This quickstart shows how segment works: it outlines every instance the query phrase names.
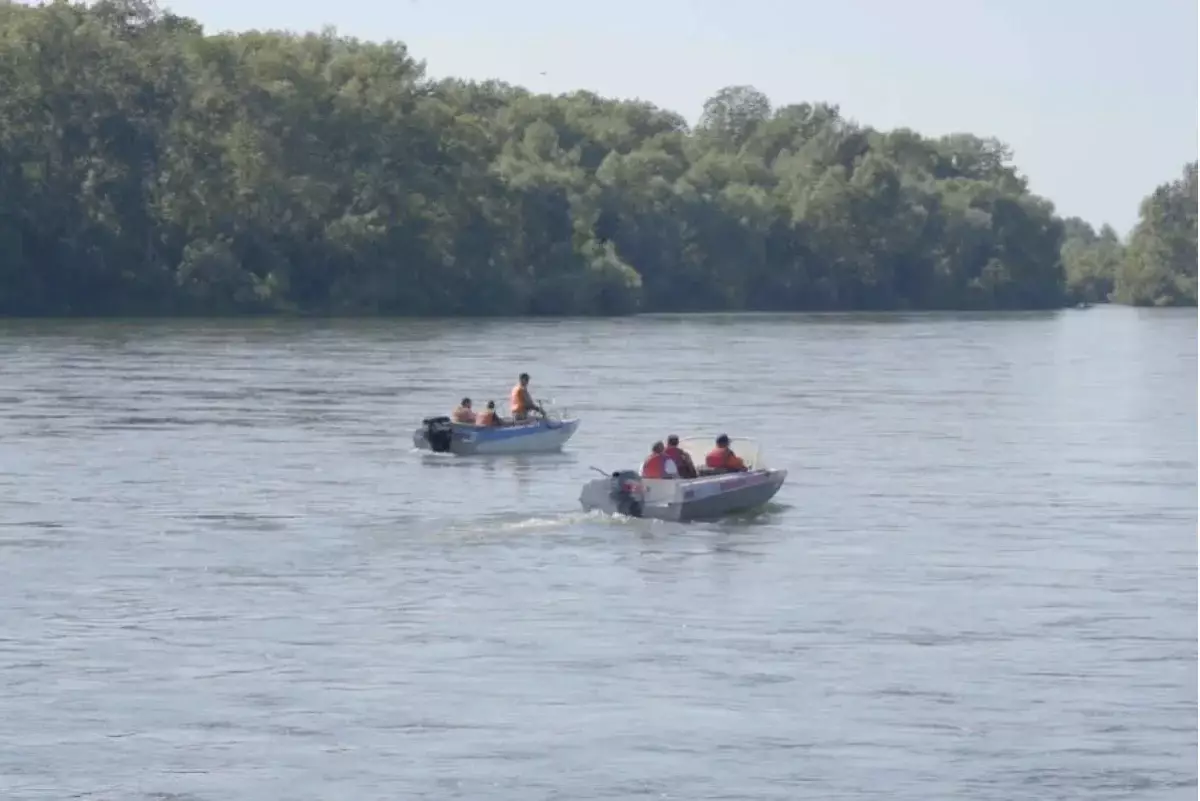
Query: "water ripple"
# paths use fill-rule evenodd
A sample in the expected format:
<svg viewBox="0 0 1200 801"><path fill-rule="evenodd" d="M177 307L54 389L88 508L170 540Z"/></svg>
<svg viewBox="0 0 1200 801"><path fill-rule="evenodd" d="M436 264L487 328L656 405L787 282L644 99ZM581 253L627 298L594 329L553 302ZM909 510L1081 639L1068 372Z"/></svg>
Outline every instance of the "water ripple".
<svg viewBox="0 0 1200 801"><path fill-rule="evenodd" d="M261 799L841 799L1185 799L1196 795L1196 314L1097 308L1086 313L1007 315L866 315L650 317L618 321L0 323L0 601L7 613L0 634L0 796L14 800L257 801ZM736 520L684 525L583 514L575 499L591 470L635 463L655 438L722 431L758 437L792 476L774 505ZM486 460L442 458L411 452L409 429L463 396L501 399L518 371L533 373L535 395L557 397L585 419L564 455ZM480 342L538 342L508 359Z"/></svg>

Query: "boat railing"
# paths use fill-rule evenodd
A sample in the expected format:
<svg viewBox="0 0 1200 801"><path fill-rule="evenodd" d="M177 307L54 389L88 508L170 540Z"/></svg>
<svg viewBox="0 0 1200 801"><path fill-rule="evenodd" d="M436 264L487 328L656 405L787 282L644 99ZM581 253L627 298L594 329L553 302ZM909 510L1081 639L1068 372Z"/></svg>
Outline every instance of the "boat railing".
<svg viewBox="0 0 1200 801"><path fill-rule="evenodd" d="M541 403L542 408L545 414L544 419L556 423L561 423L571 418L570 412L567 407L557 405L555 401L552 399Z"/></svg>
<svg viewBox="0 0 1200 801"><path fill-rule="evenodd" d="M550 399L540 404L548 417L554 417L560 419L567 417L567 411L565 407L557 403L556 399Z"/></svg>

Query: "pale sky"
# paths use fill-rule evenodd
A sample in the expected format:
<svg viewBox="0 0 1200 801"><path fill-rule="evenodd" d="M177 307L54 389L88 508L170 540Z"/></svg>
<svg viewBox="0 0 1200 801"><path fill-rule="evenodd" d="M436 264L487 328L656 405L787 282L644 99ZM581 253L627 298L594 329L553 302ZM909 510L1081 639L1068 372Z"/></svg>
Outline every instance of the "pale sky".
<svg viewBox="0 0 1200 801"><path fill-rule="evenodd" d="M201 21L207 31L262 29L316 30L328 23L344 35L404 41L432 76L501 80L554 94L584 88L605 96L645 99L696 121L705 100L723 86L749 83L765 93L775 105L822 100L839 104L844 115L877 128L908 126L930 136L962 131L1003 139L1014 149L1016 165L1029 177L1033 190L1053 200L1060 214L1113 225L1123 236L1135 224L1138 204L1158 183L1178 177L1185 161L1197 158L1197 0L897 0L610 0L606 3L535 0L300 0L160 0L160 6Z"/></svg>

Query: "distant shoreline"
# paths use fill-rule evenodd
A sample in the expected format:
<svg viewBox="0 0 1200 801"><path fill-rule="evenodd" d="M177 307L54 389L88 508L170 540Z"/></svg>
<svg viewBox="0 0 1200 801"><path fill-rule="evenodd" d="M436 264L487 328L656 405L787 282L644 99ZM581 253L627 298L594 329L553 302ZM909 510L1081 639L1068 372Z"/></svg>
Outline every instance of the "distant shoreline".
<svg viewBox="0 0 1200 801"><path fill-rule="evenodd" d="M135 313L125 314L37 315L0 315L0 325L6 322L129 322L133 323L186 322L296 322L315 321L338 322L438 322L538 323L635 320L640 319L693 319L723 317L739 318L744 317L885 318L910 316L992 318L1031 316L1047 316L1066 311L1085 311L1097 308L1141 310L1174 310L1195 308L1188 306L1140 306L1110 302L1102 302L1080 307L1074 304L1056 307L1017 309L900 309L878 310L856 309L828 310L716 310L694 311L648 311L623 314L533 315L503 314L449 315L381 314L255 313L210 314L202 313L176 314Z"/></svg>

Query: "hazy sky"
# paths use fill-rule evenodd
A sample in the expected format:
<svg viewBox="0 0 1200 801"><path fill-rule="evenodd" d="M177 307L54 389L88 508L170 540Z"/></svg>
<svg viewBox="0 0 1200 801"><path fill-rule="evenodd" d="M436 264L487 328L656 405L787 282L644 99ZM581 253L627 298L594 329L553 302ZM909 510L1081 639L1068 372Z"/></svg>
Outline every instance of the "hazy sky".
<svg viewBox="0 0 1200 801"><path fill-rule="evenodd" d="M1197 158L1197 0L827 0L610 0L606 3L535 0L300 0L159 0L162 7L200 20L209 32L255 28L315 30L328 23L347 36L404 41L432 75L501 80L554 94L583 87L609 97L641 98L680 113L694 123L706 98L725 85L751 83L777 104L821 100L838 103L844 115L881 129L905 125L930 135L966 131L1007 141L1035 191L1053 200L1060 214L1081 216L1097 225L1109 221L1123 234L1135 223L1139 201L1159 183L1177 177L1185 161Z"/></svg>

